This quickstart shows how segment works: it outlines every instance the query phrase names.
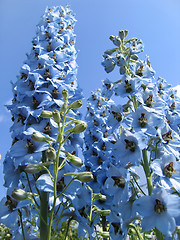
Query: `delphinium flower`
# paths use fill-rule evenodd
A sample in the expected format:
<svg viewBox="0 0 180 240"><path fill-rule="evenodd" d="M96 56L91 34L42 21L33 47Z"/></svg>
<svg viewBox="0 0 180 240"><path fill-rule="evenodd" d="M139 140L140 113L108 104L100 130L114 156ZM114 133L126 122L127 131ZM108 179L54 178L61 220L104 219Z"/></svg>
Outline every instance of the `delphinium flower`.
<svg viewBox="0 0 180 240"><path fill-rule="evenodd" d="M76 58L77 54L74 46L75 42L74 26L76 21L69 7L66 7L57 7L47 8L37 27L36 37L32 40L33 46L29 55L27 53L27 58L22 67L15 83L12 83L14 97L11 105L7 106L11 113L13 124L11 128L12 136L13 140L12 145L4 160L5 186L9 188L8 193L10 196L14 188L19 188L38 194L41 189L38 190L35 180L40 176L38 172L48 165L44 162L43 152L48 151L50 141L54 148L57 149L56 139L58 136L58 116L60 121L62 116L58 115L57 109L62 109L64 102L63 89L68 93L68 104L70 105L82 98L81 90L78 86L76 77L77 73L77 67ZM72 134L63 145L63 150L75 154L78 150L78 146L83 143L78 134ZM13 239L20 235L16 231L22 232L21 228L27 218L23 213L21 227L14 222L13 235ZM81 106L69 108L69 117L79 119L81 116L77 109ZM37 209L39 206L39 202L35 194L32 199L36 204ZM71 169L71 162L66 164L67 171ZM47 115L50 114L50 117L42 115L42 110L45 110ZM15 205L11 213L18 212ZM52 174L53 169L50 165L49 170ZM3 213L1 211L0 218L3 219ZM36 235L28 236L30 239ZM61 152L61 157L65 154ZM73 192L77 191L73 188ZM15 204L19 207L19 203Z"/></svg>
<svg viewBox="0 0 180 240"><path fill-rule="evenodd" d="M180 214L180 198L176 195L171 194L162 187L161 187L157 185L153 190L151 196L144 196L138 199L134 202L134 206L135 208L143 218L141 223L142 229L142 231L148 232L149 231L153 228L155 227L162 233L170 239L172 239L172 233L175 231L176 227L175 217L178 217Z"/></svg>

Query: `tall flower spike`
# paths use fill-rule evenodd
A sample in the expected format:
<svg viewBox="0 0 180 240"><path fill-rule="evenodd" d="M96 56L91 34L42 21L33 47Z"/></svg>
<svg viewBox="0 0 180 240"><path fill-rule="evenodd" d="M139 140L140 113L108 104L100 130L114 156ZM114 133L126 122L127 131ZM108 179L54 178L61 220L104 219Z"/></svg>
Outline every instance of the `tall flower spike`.
<svg viewBox="0 0 180 240"><path fill-rule="evenodd" d="M47 8L38 25L36 35L32 42L33 45L29 55L27 53L27 58L22 67L15 83L12 83L14 97L11 104L6 107L11 111L13 124L10 130L12 134L12 145L4 160L4 171L5 187L9 187L10 192L15 188L22 188L29 192L29 183L33 183L31 191L35 192L34 178L30 174L28 180L26 174L21 171L22 167L28 164L37 164L41 163L42 156L42 152L49 148L48 142L37 142L30 138L33 132L42 132L46 138L57 138L57 123L50 119L41 117L42 110L53 111L61 108L64 102L64 97L61 93L65 88L69 96L68 105L82 98L81 90L78 86L76 77L77 73L77 65L76 61L77 53L74 46L75 42L74 26L76 21L69 7L53 7ZM76 145L80 143L78 137L74 133L64 146L65 150L72 152L76 150ZM75 117L80 120L80 114L76 108L69 111L69 116ZM9 161L11 166L9 169ZM8 176L15 176L10 178Z"/></svg>

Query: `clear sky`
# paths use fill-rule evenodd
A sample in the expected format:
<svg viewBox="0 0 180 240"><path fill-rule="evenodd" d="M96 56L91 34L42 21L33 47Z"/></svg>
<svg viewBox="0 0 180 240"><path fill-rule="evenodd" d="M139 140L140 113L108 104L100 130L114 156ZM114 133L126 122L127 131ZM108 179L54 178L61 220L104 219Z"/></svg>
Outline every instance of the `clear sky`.
<svg viewBox="0 0 180 240"><path fill-rule="evenodd" d="M44 12L45 8L53 6L70 4L71 8L76 15L77 22L75 29L77 36L76 48L79 52L77 61L79 66L78 76L79 84L84 92L84 96L88 97L92 91L101 86L101 81L107 77L114 81L118 80L120 76L113 74L107 74L101 65L102 55L105 50L112 47L112 43L109 39L109 35L117 35L119 30L124 29L129 30L129 36L141 38L143 40L145 47L144 53L150 57L151 65L156 71L156 77L161 76L174 86L179 85L180 81L179 73L180 69L180 0L63 0L59 1L55 0L0 0L0 90L0 152L2 155L2 159L0 163L0 200L5 192L2 186L3 181L2 170L2 162L5 155L11 144L11 137L9 131L11 124L11 116L4 106L12 99L12 94L10 81L15 82L21 66L26 59L26 53L29 53L32 46L31 39L35 36L36 26Z"/></svg>

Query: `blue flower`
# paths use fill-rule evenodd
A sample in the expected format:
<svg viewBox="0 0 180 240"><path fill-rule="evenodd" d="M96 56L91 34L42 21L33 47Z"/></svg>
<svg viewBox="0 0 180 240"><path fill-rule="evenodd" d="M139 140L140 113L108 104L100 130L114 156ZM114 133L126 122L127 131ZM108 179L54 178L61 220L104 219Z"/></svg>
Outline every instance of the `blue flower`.
<svg viewBox="0 0 180 240"><path fill-rule="evenodd" d="M179 176L180 170L180 162L176 161L175 155L166 153L167 154L161 155L163 156L159 159L154 160L151 164L151 167L153 171L153 174L159 176L158 180L164 188L165 188L169 189L173 187L176 191L180 192L180 174Z"/></svg>
<svg viewBox="0 0 180 240"><path fill-rule="evenodd" d="M175 217L178 217L180 214L180 201L179 196L168 193L164 188L156 186L153 190L151 196L144 196L138 199L134 202L134 209L142 216L142 220L141 224L142 228L142 231L147 232L156 227L156 228L166 236L171 237L173 232L175 231L176 227Z"/></svg>

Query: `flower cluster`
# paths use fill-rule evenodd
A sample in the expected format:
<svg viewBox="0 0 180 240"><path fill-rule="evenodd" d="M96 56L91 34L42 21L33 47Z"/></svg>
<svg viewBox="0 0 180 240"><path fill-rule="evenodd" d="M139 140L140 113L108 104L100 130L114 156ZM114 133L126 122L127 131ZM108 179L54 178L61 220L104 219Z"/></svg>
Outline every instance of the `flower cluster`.
<svg viewBox="0 0 180 240"><path fill-rule="evenodd" d="M179 208L180 200L179 196L180 178L179 172L180 168L179 162L180 140L179 116L180 112L179 103L180 99L177 95L176 91L163 79L159 78L155 81L155 72L151 66L149 57L146 57L144 61L140 60L138 54L143 51L143 41L136 38L126 39L128 31L124 31L119 31L119 36L110 36L110 40L114 43L115 47L104 52L102 64L106 72L110 73L115 67L119 67L120 80L113 82L107 79L103 82L102 90L97 90L88 101L88 105L86 118L88 125L85 135L85 139L86 149L84 153L86 167L92 172L95 177L91 185L93 191L97 190L106 195L106 201L101 203L103 207L111 210L111 214L107 219L110 225L110 235L111 239L126 239L127 235L132 233L135 228L137 233L141 222L142 231L147 232L156 228L156 235L163 234L159 239L163 239L163 235L167 238L171 238L176 229L179 224L180 212ZM143 184L146 178L148 183ZM142 176L144 171L145 178ZM147 209L147 201L149 204ZM120 102L124 104L119 105Z"/></svg>
<svg viewBox="0 0 180 240"><path fill-rule="evenodd" d="M43 170L49 163L44 163L43 153L49 154L52 160L54 151L49 147L49 142L54 143L53 147L57 150L57 145L55 140L58 136L58 121L62 120L58 110L64 107L64 94L68 94L69 113L69 117L80 119L81 115L77 109L82 105L80 100L82 97L81 90L78 86L76 77L77 73L77 66L76 59L77 53L74 46L75 42L74 26L76 21L68 5L66 8L60 7L47 8L38 25L36 36L32 41L33 45L31 51L22 67L15 83L12 83L14 97L11 105L6 106L11 111L13 124L11 128L12 136L12 145L4 160L4 178L5 182L4 186L8 188L7 197L2 200L1 205L3 209L0 214L0 220L5 224L11 228L13 239L22 239L22 233L21 228L18 223L20 218L23 223L25 231L29 238L33 238L37 230L32 221L36 222L34 207L30 207L26 200L23 203L16 201L25 199L30 197L18 191L13 195L15 188L22 189L26 192L30 192L34 194L33 198L38 207L39 204L36 195L42 190L39 183L41 179L37 180L40 176L39 171ZM74 154L78 152L78 146L82 144L80 137L74 131L63 145L63 150ZM63 176L58 176L59 185L65 185ZM70 162L66 164L66 171L73 170ZM43 116L42 110L46 111ZM22 208L24 212L19 211ZM12 196L16 197L13 200ZM12 215L14 220L12 222Z"/></svg>

